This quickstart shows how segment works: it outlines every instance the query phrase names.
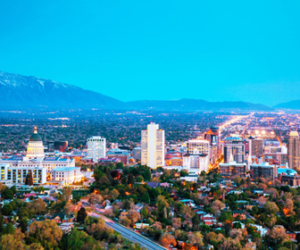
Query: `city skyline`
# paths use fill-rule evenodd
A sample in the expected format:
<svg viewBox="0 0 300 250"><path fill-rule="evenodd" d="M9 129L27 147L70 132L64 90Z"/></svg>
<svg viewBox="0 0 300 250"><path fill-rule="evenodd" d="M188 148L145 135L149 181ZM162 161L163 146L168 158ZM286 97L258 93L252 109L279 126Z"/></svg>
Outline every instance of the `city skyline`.
<svg viewBox="0 0 300 250"><path fill-rule="evenodd" d="M65 1L64 3L37 1L26 3L19 2L13 5L8 1L0 1L0 22L6 24L2 29L0 70L13 73L40 77L81 87L107 95L122 101L147 100L176 100L184 98L199 99L210 101L243 101L265 104L271 106L281 103L298 99L299 93L298 87L300 76L298 71L300 50L298 45L299 35L296 31L300 20L296 12L300 4L295 1L288 5L275 1L270 1L248 5L239 2L229 4L220 2L208 3L189 2L191 3L157 2L145 3L127 2L103 3L94 1L87 3Z"/></svg>

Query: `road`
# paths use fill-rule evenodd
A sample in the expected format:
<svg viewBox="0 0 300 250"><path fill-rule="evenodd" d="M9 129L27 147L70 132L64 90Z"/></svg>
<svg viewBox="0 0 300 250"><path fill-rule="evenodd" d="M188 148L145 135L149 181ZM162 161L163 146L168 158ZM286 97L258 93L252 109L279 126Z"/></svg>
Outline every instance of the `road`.
<svg viewBox="0 0 300 250"><path fill-rule="evenodd" d="M88 214L90 215L88 216L98 217L102 217L105 221L107 226L111 228L122 235L125 238L135 243L137 242L138 243L143 247L150 250L166 250L166 249L155 242L137 233L132 230L121 225L109 219L94 212L92 212Z"/></svg>

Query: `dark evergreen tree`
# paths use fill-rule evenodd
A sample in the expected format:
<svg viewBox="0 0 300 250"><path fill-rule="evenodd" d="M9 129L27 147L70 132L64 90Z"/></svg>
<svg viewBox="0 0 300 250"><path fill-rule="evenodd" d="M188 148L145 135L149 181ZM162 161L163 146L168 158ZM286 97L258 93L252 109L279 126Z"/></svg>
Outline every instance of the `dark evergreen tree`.
<svg viewBox="0 0 300 250"><path fill-rule="evenodd" d="M134 183L134 179L133 174L129 174L128 177L128 181L126 182L130 185L133 185Z"/></svg>
<svg viewBox="0 0 300 250"><path fill-rule="evenodd" d="M32 173L33 172L29 171L26 177L25 184L26 185L32 186L33 184L33 180Z"/></svg>
<svg viewBox="0 0 300 250"><path fill-rule="evenodd" d="M14 194L12 190L11 189L7 187L7 188L2 191L1 196L3 199L13 199Z"/></svg>
<svg viewBox="0 0 300 250"><path fill-rule="evenodd" d="M82 206L78 212L77 217L77 221L82 223L84 222L86 217L87 217L87 213L85 208L83 207Z"/></svg>

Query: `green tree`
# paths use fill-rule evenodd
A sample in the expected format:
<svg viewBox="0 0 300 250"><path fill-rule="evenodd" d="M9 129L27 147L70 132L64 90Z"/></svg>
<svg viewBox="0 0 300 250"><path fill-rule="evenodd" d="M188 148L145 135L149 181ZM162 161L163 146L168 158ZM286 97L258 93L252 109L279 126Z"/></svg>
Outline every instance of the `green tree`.
<svg viewBox="0 0 300 250"><path fill-rule="evenodd" d="M16 194L17 193L16 186L13 186L9 189L14 193L12 194Z"/></svg>
<svg viewBox="0 0 300 250"><path fill-rule="evenodd" d="M0 217L0 236L2 231L3 231L4 218L1 214Z"/></svg>
<svg viewBox="0 0 300 250"><path fill-rule="evenodd" d="M15 233L15 229L13 225L14 224L9 223L5 226L7 227L4 227L3 232L3 234L9 234L14 235Z"/></svg>
<svg viewBox="0 0 300 250"><path fill-rule="evenodd" d="M133 174L129 174L128 177L127 184L129 185L133 185L134 183L134 181Z"/></svg>
<svg viewBox="0 0 300 250"><path fill-rule="evenodd" d="M13 209L11 205L9 204L5 204L2 209L2 213L3 215L7 215L8 216L9 214L10 216L13 211Z"/></svg>
<svg viewBox="0 0 300 250"><path fill-rule="evenodd" d="M140 175L136 177L136 182L143 182L144 180L143 176L141 175Z"/></svg>
<svg viewBox="0 0 300 250"><path fill-rule="evenodd" d="M19 225L21 229L21 230L24 234L27 230L28 224L28 219L26 218L22 218L20 221Z"/></svg>
<svg viewBox="0 0 300 250"><path fill-rule="evenodd" d="M123 162L120 162L116 163L116 168L119 169L123 169L124 165L123 167Z"/></svg>
<svg viewBox="0 0 300 250"><path fill-rule="evenodd" d="M199 228L200 220L198 215L197 214L193 216L192 219L193 226L198 230Z"/></svg>
<svg viewBox="0 0 300 250"><path fill-rule="evenodd" d="M13 199L14 194L12 190L9 188L7 187L2 191L1 196L3 199Z"/></svg>
<svg viewBox="0 0 300 250"><path fill-rule="evenodd" d="M78 232L77 228L73 228L71 232L68 236L67 241L67 245L69 250L81 250L83 248L84 244L84 239L88 236L85 232L79 231Z"/></svg>

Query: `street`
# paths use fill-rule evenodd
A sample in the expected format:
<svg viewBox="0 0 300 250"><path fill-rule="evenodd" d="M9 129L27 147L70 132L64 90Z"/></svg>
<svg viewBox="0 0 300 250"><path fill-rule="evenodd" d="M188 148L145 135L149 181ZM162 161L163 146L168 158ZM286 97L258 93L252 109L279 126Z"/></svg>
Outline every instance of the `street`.
<svg viewBox="0 0 300 250"><path fill-rule="evenodd" d="M125 238L135 243L137 243L136 242L140 244L140 246L147 248L145 249L154 250L165 250L167 249L161 246L157 243L137 233L132 230L121 225L109 219L94 212L92 212L88 215L90 216L97 217L102 217L105 221L107 226L111 228L122 235Z"/></svg>

